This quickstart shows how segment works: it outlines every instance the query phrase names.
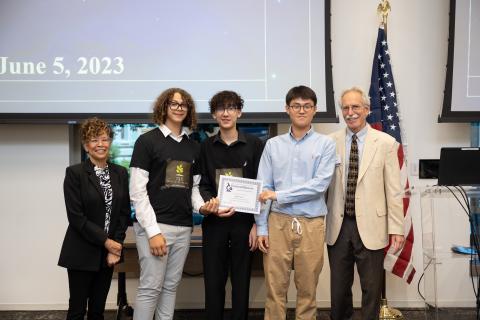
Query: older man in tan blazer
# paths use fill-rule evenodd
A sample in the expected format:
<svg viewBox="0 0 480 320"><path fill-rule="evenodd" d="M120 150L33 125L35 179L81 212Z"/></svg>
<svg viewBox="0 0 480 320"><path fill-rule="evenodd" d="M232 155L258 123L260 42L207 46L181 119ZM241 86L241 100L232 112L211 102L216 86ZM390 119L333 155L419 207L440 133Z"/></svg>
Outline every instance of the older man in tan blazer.
<svg viewBox="0 0 480 320"><path fill-rule="evenodd" d="M354 264L356 264L360 279L362 291L362 319L378 319L382 284L384 249L390 242L397 252L404 244L403 227L403 215L400 178L400 169L397 155L398 145L394 138L369 126L366 121L369 111L369 102L362 90L355 87L342 92L340 103L340 108L347 127L330 135L335 140L337 158L334 176L328 191L328 208L326 237L331 271L331 319L336 320L351 319L353 314L352 295L351 289L353 282Z"/></svg>

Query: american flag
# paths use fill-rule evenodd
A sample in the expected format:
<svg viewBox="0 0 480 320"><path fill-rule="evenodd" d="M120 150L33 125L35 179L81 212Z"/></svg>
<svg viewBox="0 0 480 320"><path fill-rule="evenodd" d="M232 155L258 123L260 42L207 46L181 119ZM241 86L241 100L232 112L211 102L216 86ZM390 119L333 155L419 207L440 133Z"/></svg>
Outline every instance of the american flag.
<svg viewBox="0 0 480 320"><path fill-rule="evenodd" d="M373 128L384 132L395 138L399 145L398 152L398 158L401 170L401 182L405 189L406 193L403 199L404 225L405 244L401 251L394 254L387 247L384 262L384 269L404 279L407 283L411 282L415 273L415 269L413 265L413 248L414 238L412 221L409 209L409 199L408 194L409 186L407 166L403 148L399 120L399 116L395 86L390 61L390 56L385 31L381 26L378 31L378 34L373 64L369 93L371 106L371 112L367 119Z"/></svg>

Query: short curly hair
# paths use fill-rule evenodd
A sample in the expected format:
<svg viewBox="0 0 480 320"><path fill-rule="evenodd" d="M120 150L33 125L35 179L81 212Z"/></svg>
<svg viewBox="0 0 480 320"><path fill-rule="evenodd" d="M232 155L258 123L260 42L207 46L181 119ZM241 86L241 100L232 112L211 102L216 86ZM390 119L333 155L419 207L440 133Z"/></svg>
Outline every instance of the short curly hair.
<svg viewBox="0 0 480 320"><path fill-rule="evenodd" d="M105 121L97 117L93 117L87 119L82 123L80 128L81 138L83 144L87 143L89 140L97 137L105 133L111 138L113 138L113 131L109 124Z"/></svg>
<svg viewBox="0 0 480 320"><path fill-rule="evenodd" d="M191 95L186 91L180 88L169 88L161 93L159 97L156 100L153 107L153 121L158 124L163 124L167 121L168 106L169 102L173 97L175 93L179 93L182 97L183 102L187 104L188 108L187 111L187 115L182 124L192 130L196 128L197 122L196 114L195 105L194 101Z"/></svg>
<svg viewBox="0 0 480 320"><path fill-rule="evenodd" d="M211 114L215 113L218 107L224 107L227 105L231 104L235 105L238 110L242 110L244 105L244 101L241 97L240 95L233 91L229 91L225 90L226 91L221 91L217 93L213 96L209 102L210 110Z"/></svg>

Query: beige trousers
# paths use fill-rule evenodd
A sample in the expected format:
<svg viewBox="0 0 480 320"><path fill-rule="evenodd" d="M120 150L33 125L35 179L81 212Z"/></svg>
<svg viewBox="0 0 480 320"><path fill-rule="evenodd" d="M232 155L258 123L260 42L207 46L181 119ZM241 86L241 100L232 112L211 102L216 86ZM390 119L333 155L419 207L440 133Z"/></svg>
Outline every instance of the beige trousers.
<svg viewBox="0 0 480 320"><path fill-rule="evenodd" d="M317 308L316 303L316 292L319 275L323 266L324 241L325 231L324 217L313 218L297 217L275 212L271 212L268 219L269 241L268 253L263 255L265 278L267 293L264 320L278 320L286 318L286 302L292 268L294 269L294 280L297 291L296 320L309 320L316 319Z"/></svg>

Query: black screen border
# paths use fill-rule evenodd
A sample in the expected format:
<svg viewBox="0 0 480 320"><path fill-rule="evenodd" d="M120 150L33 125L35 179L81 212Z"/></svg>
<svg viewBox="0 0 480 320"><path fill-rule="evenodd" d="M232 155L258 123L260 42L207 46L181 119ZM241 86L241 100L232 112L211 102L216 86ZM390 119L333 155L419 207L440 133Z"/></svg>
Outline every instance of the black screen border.
<svg viewBox="0 0 480 320"><path fill-rule="evenodd" d="M456 0L450 0L449 25L448 52L446 78L445 82L444 97L442 111L438 118L438 123L463 123L480 122L480 112L454 111L451 110L452 104L452 93L453 71L454 58L455 26Z"/></svg>
<svg viewBox="0 0 480 320"><path fill-rule="evenodd" d="M100 113L96 114L92 113L0 113L0 124L77 124L88 118L95 116L102 118L111 123L149 123L153 122L151 113ZM336 113L335 108L332 74L331 43L331 0L325 0L325 18L325 61L326 111L322 112L317 112L312 122L319 123L338 123L339 119ZM238 122L241 123L289 123L290 120L286 112L250 112L246 112ZM198 123L213 123L214 121L209 113L198 113ZM283 105L278 107L283 109Z"/></svg>

